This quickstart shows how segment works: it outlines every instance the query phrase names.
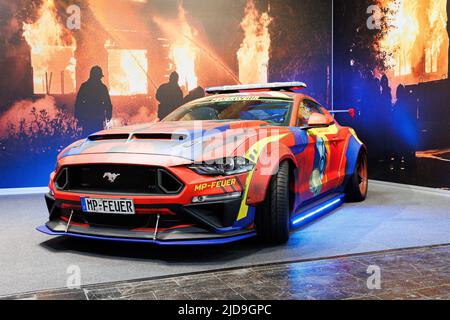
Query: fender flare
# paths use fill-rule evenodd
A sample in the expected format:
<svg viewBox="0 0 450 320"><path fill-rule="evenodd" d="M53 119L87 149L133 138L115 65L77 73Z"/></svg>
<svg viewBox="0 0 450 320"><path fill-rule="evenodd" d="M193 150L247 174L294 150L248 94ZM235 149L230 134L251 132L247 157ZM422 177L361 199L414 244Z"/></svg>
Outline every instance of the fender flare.
<svg viewBox="0 0 450 320"><path fill-rule="evenodd" d="M253 176L248 188L249 189L246 201L247 205L251 206L255 206L263 202L266 197L267 192L271 179L277 173L280 162L287 160L294 166L294 170L298 168L297 160L291 150L285 144L278 143L277 145L279 152L276 154L269 154L270 160L259 159L254 170ZM272 147L275 144L271 143ZM267 149L268 145L264 148Z"/></svg>
<svg viewBox="0 0 450 320"><path fill-rule="evenodd" d="M358 159L360 153L363 152L368 153L367 147L356 137L354 135L350 135L348 145L345 156L346 156L347 162L346 160L345 172L346 176L352 175L355 169Z"/></svg>
<svg viewBox="0 0 450 320"><path fill-rule="evenodd" d="M340 188L342 192L345 190L347 185L350 178L353 174L355 170L359 155L363 151L367 156L368 150L365 144L360 141L356 134L351 133L349 137L348 147L345 153L346 160L345 169L345 175L344 180Z"/></svg>

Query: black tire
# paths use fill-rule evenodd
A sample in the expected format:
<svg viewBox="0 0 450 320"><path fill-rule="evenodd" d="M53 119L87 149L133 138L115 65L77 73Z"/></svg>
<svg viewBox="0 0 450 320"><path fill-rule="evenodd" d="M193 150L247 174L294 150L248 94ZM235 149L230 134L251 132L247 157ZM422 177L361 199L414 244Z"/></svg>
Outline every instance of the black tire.
<svg viewBox="0 0 450 320"><path fill-rule="evenodd" d="M368 165L367 156L365 152L360 152L355 169L347 184L345 192L346 194L345 200L348 202L360 202L365 200L367 196L368 184L368 175L367 171Z"/></svg>
<svg viewBox="0 0 450 320"><path fill-rule="evenodd" d="M277 174L272 177L264 202L257 207L255 220L257 233L260 240L265 243L274 244L284 244L289 240L290 218L290 213L289 198L290 194L289 185L289 163L285 161L281 163Z"/></svg>

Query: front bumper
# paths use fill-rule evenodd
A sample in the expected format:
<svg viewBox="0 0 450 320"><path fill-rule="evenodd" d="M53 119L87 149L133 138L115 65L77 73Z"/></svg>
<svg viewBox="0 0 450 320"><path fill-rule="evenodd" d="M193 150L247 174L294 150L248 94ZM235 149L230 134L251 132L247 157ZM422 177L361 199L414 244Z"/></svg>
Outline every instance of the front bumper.
<svg viewBox="0 0 450 320"><path fill-rule="evenodd" d="M197 245L222 244L237 241L254 236L253 215L251 214L248 219L235 223L242 199L238 199L213 203L190 205L169 204L163 205L148 204L136 206L137 211L142 213L129 216L82 213L79 202L63 200L55 200L51 194L45 196L50 218L46 224L37 228L38 231L54 236L71 236L91 239L133 242L142 242L163 245Z"/></svg>
<svg viewBox="0 0 450 320"><path fill-rule="evenodd" d="M166 243L175 244L211 244L235 241L255 235L254 220L254 207L248 206L244 197L248 172L226 177L217 177L201 175L186 167L185 162L178 162L166 167L168 159L164 159L165 165L163 169L181 181L184 187L177 192L161 194L160 192L136 192L127 188L110 190L91 185L92 179L84 181L72 180L72 175L66 175L67 180L56 183L58 176L65 167L80 166L103 166L100 175L95 179L102 179L103 171L111 171L103 165L112 165L111 173L118 173L127 178L124 182L130 182L131 177L142 178L133 172L125 170L135 166L142 167L143 163L150 168L161 168L161 159L155 156L127 154L112 154L80 155L75 157L66 157L60 160L60 169L52 174L49 185L52 194L45 195L50 219L45 225L38 228L39 231L52 235L66 235L108 240L148 242L159 244ZM80 197L114 199L133 199L136 214L130 216L91 214L82 213ZM212 197L241 192L242 197L224 200L211 200ZM92 169L87 177L91 174L97 175L97 171ZM204 201L193 201L201 196ZM174 161L182 161L177 158L170 158Z"/></svg>
<svg viewBox="0 0 450 320"><path fill-rule="evenodd" d="M150 238L140 238L120 237L118 233L114 236L97 235L84 233L57 231L52 231L47 225L43 225L36 228L36 230L48 235L55 236L67 236L88 239L123 242L138 243L148 243L157 245L172 246L195 245L212 245L225 244L242 240L255 236L256 232L246 232L232 236L228 235L223 235L219 237L214 237L197 239L173 240L167 241L148 239Z"/></svg>

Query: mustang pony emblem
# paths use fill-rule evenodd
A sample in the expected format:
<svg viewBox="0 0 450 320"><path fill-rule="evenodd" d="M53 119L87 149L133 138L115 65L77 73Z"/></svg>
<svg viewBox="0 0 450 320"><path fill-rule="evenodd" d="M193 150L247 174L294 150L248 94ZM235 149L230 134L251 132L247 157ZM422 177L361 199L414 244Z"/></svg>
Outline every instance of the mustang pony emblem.
<svg viewBox="0 0 450 320"><path fill-rule="evenodd" d="M105 174L104 172L103 178L108 178L108 180L110 183L114 183L116 179L120 176L120 174L110 173L111 172L106 172Z"/></svg>

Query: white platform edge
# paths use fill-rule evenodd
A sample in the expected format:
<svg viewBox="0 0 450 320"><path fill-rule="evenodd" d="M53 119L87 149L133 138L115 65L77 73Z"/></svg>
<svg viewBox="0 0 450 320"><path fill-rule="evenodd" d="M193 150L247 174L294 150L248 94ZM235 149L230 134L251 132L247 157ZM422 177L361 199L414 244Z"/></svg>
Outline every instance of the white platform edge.
<svg viewBox="0 0 450 320"><path fill-rule="evenodd" d="M32 188L0 188L0 196L23 195L44 194L48 192L48 187L34 187Z"/></svg>
<svg viewBox="0 0 450 320"><path fill-rule="evenodd" d="M431 193L436 195L437 194L450 197L450 190L447 190L438 188L434 188L418 186L405 184L396 183L383 181L375 180L369 180L369 193L370 191L370 184L373 184L381 186L387 186L396 188L400 188L404 190L406 189L414 191L422 192Z"/></svg>
<svg viewBox="0 0 450 320"><path fill-rule="evenodd" d="M438 194L450 197L450 190L446 190L437 188L432 188L410 185L402 184L382 181L376 180L370 180L370 184L382 185L404 189L406 189L423 192ZM35 187L33 188L0 188L0 196L22 195L44 194L48 192L48 187Z"/></svg>

